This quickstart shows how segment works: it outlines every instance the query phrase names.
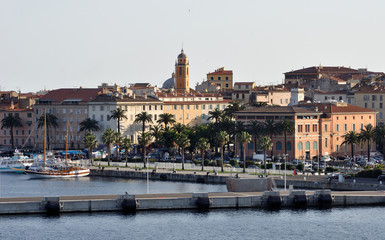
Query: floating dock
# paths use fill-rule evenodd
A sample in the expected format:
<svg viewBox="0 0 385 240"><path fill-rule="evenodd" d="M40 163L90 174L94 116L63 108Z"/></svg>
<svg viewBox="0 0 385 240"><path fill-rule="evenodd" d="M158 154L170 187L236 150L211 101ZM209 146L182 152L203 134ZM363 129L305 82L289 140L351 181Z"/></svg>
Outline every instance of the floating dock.
<svg viewBox="0 0 385 240"><path fill-rule="evenodd" d="M189 193L169 194L107 195L81 196L41 197L0 198L0 214L20 214L43 213L95 212L112 211L119 211L132 212L146 210L162 210L195 209L246 208L255 208L318 207L351 206L374 205L381 205L385 204L385 191L337 192L328 190L306 191L293 190L293 191L239 192L209 193Z"/></svg>

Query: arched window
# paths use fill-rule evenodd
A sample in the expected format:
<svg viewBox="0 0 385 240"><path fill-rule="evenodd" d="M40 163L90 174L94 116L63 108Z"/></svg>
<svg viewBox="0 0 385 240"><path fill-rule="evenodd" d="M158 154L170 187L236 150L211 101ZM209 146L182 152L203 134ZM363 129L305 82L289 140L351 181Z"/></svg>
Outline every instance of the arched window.
<svg viewBox="0 0 385 240"><path fill-rule="evenodd" d="M302 150L303 149L303 145L302 142L298 142L298 150Z"/></svg>
<svg viewBox="0 0 385 240"><path fill-rule="evenodd" d="M182 75L182 67L179 67L179 75Z"/></svg>
<svg viewBox="0 0 385 240"><path fill-rule="evenodd" d="M318 149L318 145L316 141L314 141L313 144L313 150L317 150Z"/></svg>
<svg viewBox="0 0 385 240"><path fill-rule="evenodd" d="M282 142L278 141L276 144L276 149L277 151L282 150Z"/></svg>
<svg viewBox="0 0 385 240"><path fill-rule="evenodd" d="M287 151L291 151L292 150L292 146L291 142L287 142L287 146L285 147L287 147Z"/></svg>
<svg viewBox="0 0 385 240"><path fill-rule="evenodd" d="M305 147L306 145L306 150L310 150L310 143L311 142L307 141Z"/></svg>

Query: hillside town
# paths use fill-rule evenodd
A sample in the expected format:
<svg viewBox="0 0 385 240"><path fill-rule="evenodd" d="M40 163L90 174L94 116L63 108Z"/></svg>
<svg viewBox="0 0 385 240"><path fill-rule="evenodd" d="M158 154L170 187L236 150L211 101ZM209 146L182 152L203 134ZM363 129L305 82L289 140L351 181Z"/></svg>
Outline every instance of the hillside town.
<svg viewBox="0 0 385 240"><path fill-rule="evenodd" d="M292 161L347 159L349 165L357 164L358 158L366 164L370 164L370 157L382 152L385 135L384 102L385 76L384 72L372 72L365 68L356 69L340 66L312 66L290 71L284 73L284 81L280 84L263 86L257 82L252 82L234 78L233 71L221 67L217 69L208 69L206 80L197 84L194 89L190 88L190 68L189 59L182 49L175 62L175 68L171 78L164 81L163 86L154 86L150 83L132 83L123 87L116 84L102 83L94 88L65 88L46 90L35 93L25 93L9 90L0 92L0 118L2 125L0 133L0 150L2 154L8 154L17 149L24 151L35 152L41 151L43 147L42 115L47 114L47 136L48 148L53 151L65 149L68 141L69 150L80 151L86 149L109 152L108 157L113 154L110 147L125 149L123 138L133 146L126 148L132 157L140 153L149 153L148 157L163 161L169 154L177 156L188 153L189 159L209 153L206 157L216 160L224 150L226 160L235 159L262 160L260 156L273 161L287 160ZM119 133L119 137L113 138L107 134ZM264 141L268 141L267 147L263 145Z"/></svg>

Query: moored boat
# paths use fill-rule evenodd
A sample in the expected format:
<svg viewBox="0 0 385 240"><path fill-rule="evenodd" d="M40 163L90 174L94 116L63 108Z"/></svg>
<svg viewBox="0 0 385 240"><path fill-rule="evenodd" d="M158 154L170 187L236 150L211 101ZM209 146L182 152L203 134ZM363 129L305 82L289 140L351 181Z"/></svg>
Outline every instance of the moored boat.
<svg viewBox="0 0 385 240"><path fill-rule="evenodd" d="M22 155L24 154L17 149L16 149L13 156L11 157L6 157L0 158L0 172L20 172L24 171L25 168L31 166L34 162L34 160L29 158L29 157Z"/></svg>

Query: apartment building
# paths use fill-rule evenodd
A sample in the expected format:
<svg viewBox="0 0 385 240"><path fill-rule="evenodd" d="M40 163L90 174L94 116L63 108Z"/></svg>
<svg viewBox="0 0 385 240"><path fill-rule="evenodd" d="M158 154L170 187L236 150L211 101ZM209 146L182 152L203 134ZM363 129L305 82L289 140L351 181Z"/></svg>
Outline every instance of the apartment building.
<svg viewBox="0 0 385 240"><path fill-rule="evenodd" d="M236 82L234 85L234 89L232 93L232 100L239 101L244 103L248 103L250 100L250 90L256 87L254 82Z"/></svg>
<svg viewBox="0 0 385 240"><path fill-rule="evenodd" d="M98 121L101 130L93 133L97 136L99 142L102 143L101 136L106 129L110 128L116 132L118 131L118 127L117 120L111 118L110 120L111 112L119 108L126 111L125 114L127 118L120 122L120 131L123 136L128 136L134 144L137 144L140 135L142 131L142 124L138 123L134 123L137 113L146 112L152 116L153 123L147 124L145 131L148 131L153 125L157 125L157 120L159 119L159 115L163 113L163 102L153 97L144 97L134 96L130 97L126 95L102 94L89 103L88 109L90 118Z"/></svg>
<svg viewBox="0 0 385 240"><path fill-rule="evenodd" d="M255 103L260 102L265 103L269 105L286 106L290 104L291 95L291 91L287 89L282 88L268 87L256 87L252 89L251 89L249 93L250 95L250 103Z"/></svg>
<svg viewBox="0 0 385 240"><path fill-rule="evenodd" d="M344 140L343 135L350 131L355 131L359 133L367 124L371 124L375 127L376 119L376 111L348 104L344 102L335 102L331 103L313 103L287 107L267 107L251 108L241 111L235 113L236 120L248 124L252 121L259 121L263 122L270 119L276 121L286 119L294 122L295 132L287 136L287 141L288 159L311 159L318 156L337 156L350 154L350 146L342 145ZM273 153L275 157L284 153L284 135L273 136ZM248 145L247 152L247 156L251 157L256 150L253 142ZM360 150L364 155L367 150L367 146L359 146ZM371 151L376 149L373 143ZM235 145L238 149L238 144Z"/></svg>
<svg viewBox="0 0 385 240"><path fill-rule="evenodd" d="M96 88L64 88L62 89L53 90L43 96L39 100L34 106L35 116L34 122L37 122L40 117L44 114L44 111L57 117L58 127L50 129L49 134L50 144L50 148L55 149L65 149L67 130L67 119L68 121L68 147L72 149L80 149L84 147L83 141L84 139L84 133L79 131L79 123L88 117L88 103L96 98L103 90ZM35 141L40 149L43 147L43 133L42 129L35 129Z"/></svg>
<svg viewBox="0 0 385 240"><path fill-rule="evenodd" d="M354 93L349 96L354 100L350 100L354 105L365 108L370 109L377 112L377 116L376 117L377 121L377 125L383 125L385 122L385 88L379 87L365 87L353 92Z"/></svg>
<svg viewBox="0 0 385 240"><path fill-rule="evenodd" d="M217 86L223 91L232 90L233 88L233 71L231 70L225 70L225 68L223 67L218 69L213 72L207 74L207 80L208 82Z"/></svg>

